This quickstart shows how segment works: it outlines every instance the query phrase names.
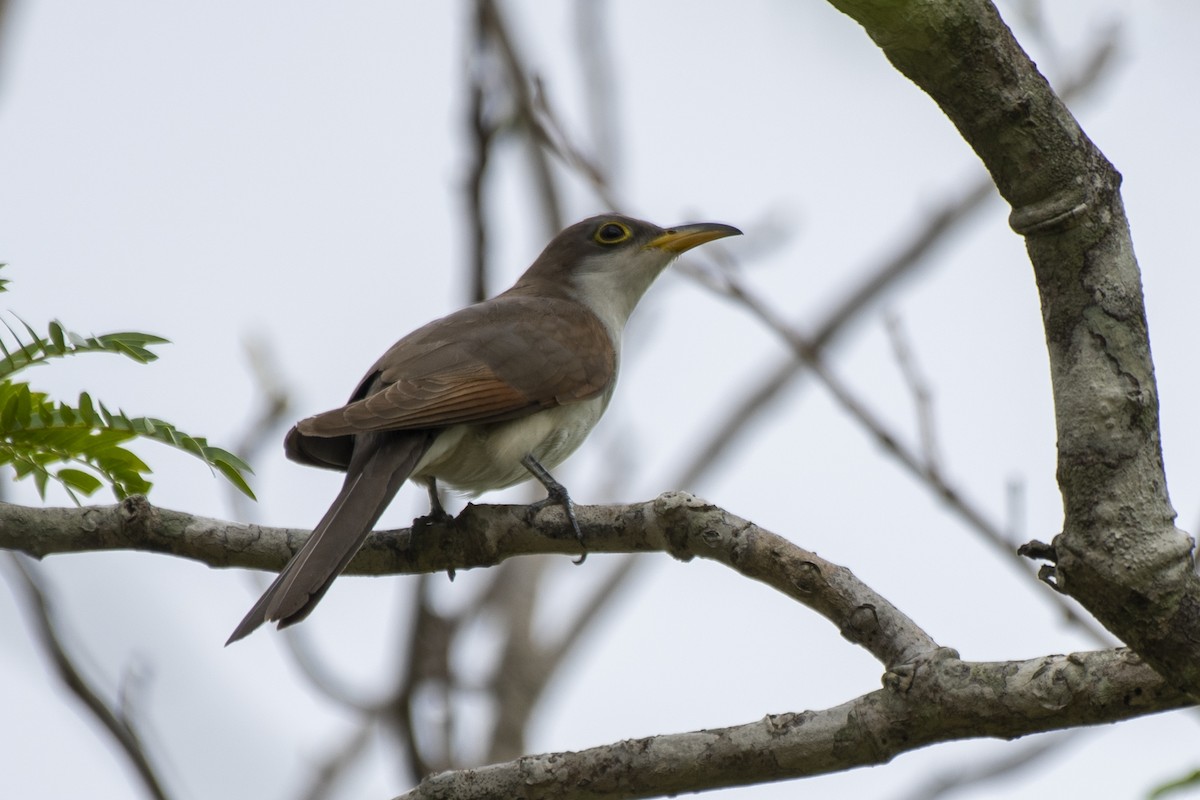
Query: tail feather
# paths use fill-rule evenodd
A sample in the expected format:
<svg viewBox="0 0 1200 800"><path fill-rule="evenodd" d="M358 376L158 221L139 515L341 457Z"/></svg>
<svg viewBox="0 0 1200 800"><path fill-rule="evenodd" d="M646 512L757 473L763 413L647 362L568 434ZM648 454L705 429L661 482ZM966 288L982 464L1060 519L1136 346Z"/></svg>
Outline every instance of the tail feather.
<svg viewBox="0 0 1200 800"><path fill-rule="evenodd" d="M429 433L413 434L380 433L359 435L342 489L310 537L246 615L228 640L227 645L247 636L265 622L279 620L279 628L298 622L307 616L358 551L380 517L431 443L433 437Z"/></svg>

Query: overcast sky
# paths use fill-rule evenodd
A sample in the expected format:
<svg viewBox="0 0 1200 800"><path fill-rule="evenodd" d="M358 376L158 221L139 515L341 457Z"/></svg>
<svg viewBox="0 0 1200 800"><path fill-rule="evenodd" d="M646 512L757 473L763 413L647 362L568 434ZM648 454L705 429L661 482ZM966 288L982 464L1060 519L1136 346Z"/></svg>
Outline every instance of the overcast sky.
<svg viewBox="0 0 1200 800"><path fill-rule="evenodd" d="M468 17L464 3L16 2L0 41L0 252L11 287L0 306L41 330L54 317L82 333L143 329L173 340L148 368L105 356L83 357L28 373L38 387L69 399L82 388L131 414L153 414L230 447L258 409L244 343L262 342L293 394L295 419L342 403L366 367L399 336L465 302L464 102ZM825 4L610 1L604 17L616 67L617 192L629 211L664 225L706 219L739 225L748 235L728 244L751 284L790 318L813 319L983 170L935 104L894 71L858 26ZM1066 625L1030 576L1003 561L885 455L817 386L794 392L701 484L673 485L681 466L746 385L784 351L747 313L668 272L634 315L617 396L595 436L560 472L578 502L646 500L666 490L689 489L852 570L946 645L975 660L1021 659L1097 646ZM178 797L292 797L350 721L311 696L271 630L226 650L220 646L259 591L247 575L154 555L107 554L48 558L62 617L108 688L132 673L155 753ZM749 722L769 713L827 708L878 688L880 665L813 613L710 563L681 564L655 557L553 686L531 730L534 751L584 748L624 738ZM897 314L934 393L939 451L946 474L997 521L1006 521L1006 485L1019 480L1025 497L1017 527L1026 538L1052 538L1061 521L1046 355L1032 271L996 197L837 349L834 369L909 442L915 440L914 410L880 320L884 310ZM1200 520L1195 318L1194 200L1189 190L1200 178L1195 80L1200 73L1193 4L1053 0L1047 41L1029 35L1012 2L1001 9L1041 67L1057 84L1110 26L1119 26L1120 54L1107 80L1074 108L1086 131L1118 168L1145 284L1172 498L1185 530ZM90 721L62 696L13 601L0 593L0 793L10 797L128 797L131 778ZM1196 715L1177 713L1084 733L1057 759L965 797L1016 798L1089 787L1107 797L1130 797L1196 766ZM290 464L276 446L255 462L258 503L249 513L231 508L226 487L190 458L147 445L138 451L156 467L155 503L211 516L311 528L337 490L337 475ZM348 679L380 691L408 579L342 579L305 627ZM712 793L732 798L898 797L928 775L1003 753L1008 743L970 741L905 755L885 767L796 783ZM572 131L589 129L570 4L508 4L521 44ZM497 290L521 273L547 240L516 154L499 162L490 186ZM358 773L346 796L386 797L408 788L400 772L381 766ZM401 526L426 509L423 490L404 489L383 524ZM571 220L605 210L578 181L570 183ZM589 574L562 561L556 592ZM472 585L468 573L443 590L448 602ZM14 486L10 498L36 504L32 486ZM519 489L486 500L524 499Z"/></svg>

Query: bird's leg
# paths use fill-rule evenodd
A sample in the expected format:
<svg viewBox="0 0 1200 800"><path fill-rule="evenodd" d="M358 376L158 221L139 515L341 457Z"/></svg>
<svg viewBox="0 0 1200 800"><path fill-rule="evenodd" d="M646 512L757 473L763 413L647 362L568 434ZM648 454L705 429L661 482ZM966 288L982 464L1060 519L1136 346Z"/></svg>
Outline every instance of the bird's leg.
<svg viewBox="0 0 1200 800"><path fill-rule="evenodd" d="M453 522L453 518L443 507L434 477L429 477L422 480L426 487L430 502L430 510L429 514L414 520L414 529L418 523L427 525L436 523L449 524ZM449 568L447 572L449 579L453 581L456 574L455 568Z"/></svg>
<svg viewBox="0 0 1200 800"><path fill-rule="evenodd" d="M430 502L430 512L416 520L427 524L440 523L446 524L454 519L443 507L437 487L435 478L429 477L420 479L427 489Z"/></svg>
<svg viewBox="0 0 1200 800"><path fill-rule="evenodd" d="M575 515L574 506L565 487L553 478L550 474L530 453L522 459L522 465L547 489L547 497L530 505L529 512L531 518L548 505L555 504L561 506L574 533L581 546L585 547L583 536ZM586 549L574 563L579 564L583 563L587 556Z"/></svg>

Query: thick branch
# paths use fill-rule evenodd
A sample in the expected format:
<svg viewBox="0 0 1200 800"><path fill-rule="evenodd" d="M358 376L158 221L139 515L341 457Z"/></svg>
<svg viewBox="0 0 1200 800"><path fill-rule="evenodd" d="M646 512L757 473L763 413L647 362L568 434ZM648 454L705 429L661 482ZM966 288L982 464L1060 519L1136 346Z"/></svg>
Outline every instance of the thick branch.
<svg viewBox="0 0 1200 800"><path fill-rule="evenodd" d="M1119 190L1120 175L1089 139L1017 43L991 3L980 0L935 3L868 0L831 0L832 4L858 20L895 66L937 102L984 162L1003 197L1012 205L1011 226L1025 238L1041 296L1054 393L1059 450L1058 478L1064 501L1064 529L1056 541L1057 583L1175 683L1200 698L1200 581L1193 568L1190 537L1174 527L1161 456L1157 398L1139 274Z"/></svg>
<svg viewBox="0 0 1200 800"><path fill-rule="evenodd" d="M512 762L430 776L401 800L468 800L497 798L597 800L601 798L642 798L811 776L889 762L896 755L940 742L983 736L1009 738L1068 727L1117 721L1186 705L1189 697L1166 686L1161 678L1129 651L1115 650L1039 658L1021 662L968 663L941 651L885 677L885 688L824 711L769 715L760 721L735 727L628 740L575 753L557 753L528 756Z"/></svg>
<svg viewBox="0 0 1200 800"><path fill-rule="evenodd" d="M665 552L684 562L696 557L717 561L808 606L834 623L846 638L864 647L889 668L910 662L938 646L922 629L844 568L831 563L777 535L686 493L667 493L653 501L625 506L576 506L577 517L590 552ZM229 523L151 506L144 497L135 497L111 507L35 509L0 503L0 548L19 550L39 558L52 553L125 549L164 553L190 558L212 566L281 569L305 540L306 531ZM347 574L386 574L432 572L490 566L517 555L580 552L578 543L566 528L560 508L547 508L530 524L525 506L469 506L452 522L373 534L346 570Z"/></svg>

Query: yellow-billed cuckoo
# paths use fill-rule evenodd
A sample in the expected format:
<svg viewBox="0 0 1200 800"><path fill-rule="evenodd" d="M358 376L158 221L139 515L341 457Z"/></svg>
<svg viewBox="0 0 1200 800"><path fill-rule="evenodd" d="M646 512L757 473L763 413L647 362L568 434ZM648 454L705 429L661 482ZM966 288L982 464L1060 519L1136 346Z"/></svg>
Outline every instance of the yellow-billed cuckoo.
<svg viewBox="0 0 1200 800"><path fill-rule="evenodd" d="M268 620L285 627L306 617L358 550L406 478L421 482L429 489L434 515L444 515L437 497L436 480L468 494L504 488L534 476L547 488L546 502L560 503L577 535L579 531L567 492L548 473L580 445L603 413L615 388L623 327L641 296L672 259L692 247L741 232L732 226L709 222L666 228L611 213L584 220L560 232L510 290L423 326L396 343L371 367L345 406L302 420L286 435L285 452L293 461L347 472L342 489L312 534L238 626L226 644L244 637Z"/></svg>

